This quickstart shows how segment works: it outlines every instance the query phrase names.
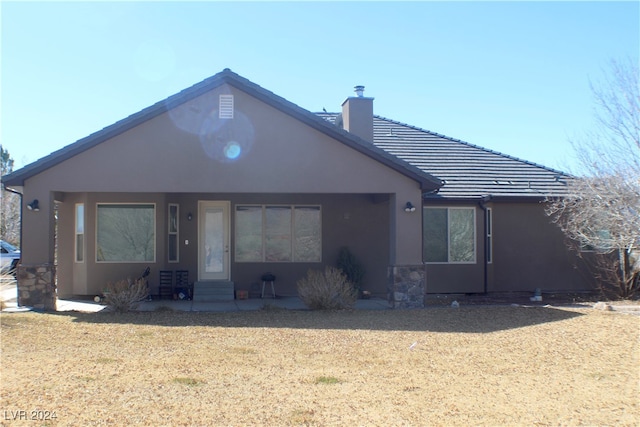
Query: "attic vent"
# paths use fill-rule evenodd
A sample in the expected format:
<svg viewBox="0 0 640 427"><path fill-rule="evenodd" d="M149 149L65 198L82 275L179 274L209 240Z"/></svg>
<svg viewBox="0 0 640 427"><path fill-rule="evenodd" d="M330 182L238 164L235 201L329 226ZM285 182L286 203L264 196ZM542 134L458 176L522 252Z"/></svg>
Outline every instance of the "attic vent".
<svg viewBox="0 0 640 427"><path fill-rule="evenodd" d="M234 99L233 95L227 94L221 94L219 97L219 119L233 119L234 115Z"/></svg>

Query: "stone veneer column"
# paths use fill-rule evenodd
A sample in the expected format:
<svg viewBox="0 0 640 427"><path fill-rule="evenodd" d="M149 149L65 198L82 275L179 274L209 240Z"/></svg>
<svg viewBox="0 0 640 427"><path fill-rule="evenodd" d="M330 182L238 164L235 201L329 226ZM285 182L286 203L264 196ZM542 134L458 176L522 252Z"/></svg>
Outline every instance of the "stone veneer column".
<svg viewBox="0 0 640 427"><path fill-rule="evenodd" d="M388 269L388 300L391 308L407 309L408 308L423 308L424 304L426 284L426 269L424 265L404 265L400 266L390 266Z"/></svg>
<svg viewBox="0 0 640 427"><path fill-rule="evenodd" d="M55 265L49 264L44 264L35 266L23 265L19 265L17 274L18 302L18 306L27 306L48 311L56 311L56 305Z"/></svg>

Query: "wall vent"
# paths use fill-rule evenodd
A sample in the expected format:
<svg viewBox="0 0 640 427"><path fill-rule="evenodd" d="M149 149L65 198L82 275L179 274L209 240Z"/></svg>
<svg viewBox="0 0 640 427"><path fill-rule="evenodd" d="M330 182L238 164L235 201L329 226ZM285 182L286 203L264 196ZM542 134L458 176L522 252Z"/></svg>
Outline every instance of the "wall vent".
<svg viewBox="0 0 640 427"><path fill-rule="evenodd" d="M234 115L234 99L233 95L227 94L221 94L219 97L219 119L233 119Z"/></svg>

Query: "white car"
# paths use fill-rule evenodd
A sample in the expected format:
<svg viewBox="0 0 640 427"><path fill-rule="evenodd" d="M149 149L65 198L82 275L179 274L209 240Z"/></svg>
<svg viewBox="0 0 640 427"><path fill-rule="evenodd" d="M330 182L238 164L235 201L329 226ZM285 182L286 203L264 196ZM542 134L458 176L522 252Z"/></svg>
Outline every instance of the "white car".
<svg viewBox="0 0 640 427"><path fill-rule="evenodd" d="M7 242L0 240L0 273L4 274L7 273L15 275L16 274L17 266L20 260L21 256L20 250Z"/></svg>

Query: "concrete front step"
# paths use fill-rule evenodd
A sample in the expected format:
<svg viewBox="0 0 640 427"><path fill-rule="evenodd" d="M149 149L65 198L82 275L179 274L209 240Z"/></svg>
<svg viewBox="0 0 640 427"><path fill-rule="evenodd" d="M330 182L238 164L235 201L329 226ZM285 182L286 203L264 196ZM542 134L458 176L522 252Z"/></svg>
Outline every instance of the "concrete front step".
<svg viewBox="0 0 640 427"><path fill-rule="evenodd" d="M198 281L194 283L193 294L193 302L199 302L231 301L234 300L234 283L230 281Z"/></svg>

